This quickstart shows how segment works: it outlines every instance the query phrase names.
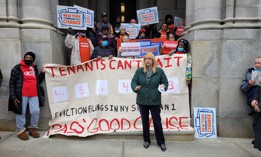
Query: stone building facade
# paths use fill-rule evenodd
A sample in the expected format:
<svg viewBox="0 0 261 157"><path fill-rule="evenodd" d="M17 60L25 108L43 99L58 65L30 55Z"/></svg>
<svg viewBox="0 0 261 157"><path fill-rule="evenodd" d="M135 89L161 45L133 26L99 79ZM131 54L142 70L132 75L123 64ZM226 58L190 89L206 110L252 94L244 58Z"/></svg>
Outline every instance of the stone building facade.
<svg viewBox="0 0 261 157"><path fill-rule="evenodd" d="M154 6L158 6L160 22L163 22L165 14L170 14L186 19L186 31L183 37L190 41L193 60L192 66L193 70L192 77L193 77L191 95L191 113L194 107L202 106L207 107L215 107L217 110L217 121L218 135L225 137L253 137L251 127L251 118L247 116L248 112L245 95L239 89L239 88L245 69L251 66L255 57L260 54L261 49L260 38L261 5L259 0L185 0L137 0L132 2L136 9L141 9ZM20 61L26 51L32 51L36 53L36 63L40 66L45 63L69 64L69 52L65 49L64 42L65 36L62 31L57 29L56 10L56 5L77 5L94 10L96 18L100 21L100 16L103 11L107 12L111 19L115 9L111 6L120 2L116 0L0 0L0 50L1 54L0 61L0 67L4 76L4 81L0 90L0 130L15 130L15 118L13 113L7 111L8 95L8 86L10 71L12 67ZM48 105L48 101L46 101L46 106L41 109L40 124L39 128L42 130L48 130L48 122L51 117Z"/></svg>

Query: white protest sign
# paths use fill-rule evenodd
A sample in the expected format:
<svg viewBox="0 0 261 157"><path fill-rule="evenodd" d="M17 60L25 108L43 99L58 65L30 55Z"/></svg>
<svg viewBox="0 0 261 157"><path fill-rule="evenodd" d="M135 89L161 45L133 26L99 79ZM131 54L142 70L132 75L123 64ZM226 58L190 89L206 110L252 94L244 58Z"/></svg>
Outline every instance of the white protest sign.
<svg viewBox="0 0 261 157"><path fill-rule="evenodd" d="M87 27L93 28L94 24L94 12L91 10L77 6L73 7L69 6L65 6L57 5L57 24L58 28L67 29L70 27L76 30L86 30L86 26Z"/></svg>
<svg viewBox="0 0 261 157"><path fill-rule="evenodd" d="M121 47L122 53L121 51L121 56L139 56L140 54L140 43L138 42L129 42L125 43L121 43Z"/></svg>
<svg viewBox="0 0 261 157"><path fill-rule="evenodd" d="M151 7L153 8L149 8L138 10L137 11L137 16L139 24L142 26L149 24L152 24L159 23L158 12L158 11L157 7Z"/></svg>
<svg viewBox="0 0 261 157"><path fill-rule="evenodd" d="M208 108L194 107L194 120L195 134L195 138L217 138L216 120L216 109L214 108Z"/></svg>
<svg viewBox="0 0 261 157"><path fill-rule="evenodd" d="M138 35L141 27L140 26L139 24L125 23L121 23L120 29L121 28L125 28L127 33L129 34L129 38L131 39L135 39Z"/></svg>

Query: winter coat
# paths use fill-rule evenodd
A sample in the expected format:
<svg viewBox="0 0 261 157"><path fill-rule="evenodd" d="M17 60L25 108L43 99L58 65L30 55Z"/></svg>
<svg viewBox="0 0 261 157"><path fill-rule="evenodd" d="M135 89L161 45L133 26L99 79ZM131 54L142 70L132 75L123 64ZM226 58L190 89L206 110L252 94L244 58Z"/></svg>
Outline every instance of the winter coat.
<svg viewBox="0 0 261 157"><path fill-rule="evenodd" d="M99 56L104 57L108 57L110 55L116 56L115 55L112 48L109 46L104 48L100 46L96 46L93 53L91 57L91 59L97 58Z"/></svg>
<svg viewBox="0 0 261 157"><path fill-rule="evenodd" d="M256 91L253 99L258 101L259 105L260 108L261 104L261 86L257 86L256 89Z"/></svg>
<svg viewBox="0 0 261 157"><path fill-rule="evenodd" d="M15 112L16 108L15 110L14 100L17 99L21 102L22 102L22 93L23 79L23 75L22 71L20 67L22 65L18 64L11 70L11 73L9 85L9 103L8 110L11 111ZM39 105L40 107L44 106L44 99L43 95L44 95L42 87L40 87L40 84L44 78L45 74L43 73L39 73L36 65L35 64L34 68L37 84L37 89L39 101Z"/></svg>
<svg viewBox="0 0 261 157"><path fill-rule="evenodd" d="M247 105L251 106L251 103L254 97L255 93L257 89L257 86L252 86L248 84L249 80L251 80L252 74L252 70L253 72L254 68L251 68L247 69L244 77L241 83L240 89L245 93L247 94Z"/></svg>
<svg viewBox="0 0 261 157"><path fill-rule="evenodd" d="M71 65L76 65L81 64L80 52L79 47L79 41L78 37L77 37L74 35L67 34L65 41L65 46L68 48L72 48L71 57ZM94 49L93 45L90 39L88 39L88 41L90 45L90 49L91 55Z"/></svg>
<svg viewBox="0 0 261 157"><path fill-rule="evenodd" d="M136 102L138 105L142 105L155 106L161 105L161 92L158 91L158 89L159 85L164 84L165 88L165 92L168 88L168 81L166 76L164 72L161 68L157 68L155 73L153 73L148 82L143 68L140 68L136 70L135 74L132 79L131 83L131 87L134 92L137 93ZM135 91L136 86L141 86L140 90L139 91Z"/></svg>

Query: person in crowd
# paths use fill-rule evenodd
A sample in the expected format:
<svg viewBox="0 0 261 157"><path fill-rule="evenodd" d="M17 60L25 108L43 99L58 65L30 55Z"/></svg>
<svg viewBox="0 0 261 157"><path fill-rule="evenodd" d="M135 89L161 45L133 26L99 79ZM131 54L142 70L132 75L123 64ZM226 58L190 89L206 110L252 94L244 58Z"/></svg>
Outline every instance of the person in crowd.
<svg viewBox="0 0 261 157"><path fill-rule="evenodd" d="M146 35L145 38L148 39L159 38L160 37L160 33L157 31L156 26L155 24L148 24L148 25L144 27L146 31Z"/></svg>
<svg viewBox="0 0 261 157"><path fill-rule="evenodd" d="M168 23L167 21L167 26L168 32L170 32L174 34L175 36L176 41L180 36L179 36L176 34L177 30L177 26L176 28L173 21L169 21Z"/></svg>
<svg viewBox="0 0 261 157"><path fill-rule="evenodd" d="M162 40L166 40L167 38L168 29L167 28L167 23L165 22L163 22L159 31L160 35L160 37Z"/></svg>
<svg viewBox="0 0 261 157"><path fill-rule="evenodd" d="M146 31L143 27L142 29L140 29L138 36L137 35L136 39L145 39L146 37Z"/></svg>
<svg viewBox="0 0 261 157"><path fill-rule="evenodd" d="M10 80L9 85L9 103L8 110L16 113L16 128L18 137L22 140L29 140L29 136L25 133L26 131L25 124L26 126L26 111L28 104L30 110L31 120L29 130L29 135L34 138L38 138L40 136L37 130L38 125L40 108L38 107L44 105L44 101L42 97L43 93L41 93L40 84L44 78L44 74L45 72L43 67L39 75L37 67L33 62L35 61L35 54L32 52L27 52L22 59L19 64L15 65L11 72Z"/></svg>
<svg viewBox="0 0 261 157"><path fill-rule="evenodd" d="M126 28L120 28L120 34L119 32L118 36L115 37L116 43L117 41L117 49L118 51L121 44L123 36L127 35L129 38L129 34L126 32Z"/></svg>
<svg viewBox="0 0 261 157"><path fill-rule="evenodd" d="M107 58L112 59L114 55L113 49L108 45L108 38L105 34L102 39L101 41L100 39L99 46L96 46L93 53L91 57L91 59L96 59L101 60L103 56L104 57L109 57Z"/></svg>
<svg viewBox="0 0 261 157"><path fill-rule="evenodd" d="M166 21L167 23L173 21L174 20L172 15L171 14L167 14L164 19L165 19L165 23Z"/></svg>
<svg viewBox="0 0 261 157"><path fill-rule="evenodd" d="M175 41L175 35L173 33L169 32L165 35L167 36L167 41Z"/></svg>
<svg viewBox="0 0 261 157"><path fill-rule="evenodd" d="M192 74L192 58L189 51L189 43L186 39L182 39L178 41L178 45L176 49L177 50L170 51L169 55L176 54L187 54L187 60L186 75L186 81L187 85L190 85L191 84Z"/></svg>
<svg viewBox="0 0 261 157"><path fill-rule="evenodd" d="M116 42L114 36L110 34L109 34L108 30L109 32L109 28L105 25L103 26L102 26L100 34L99 32L97 38L97 43L101 43L100 42L104 37L105 36L106 36L108 41L108 45L113 49L113 53L116 54Z"/></svg>
<svg viewBox="0 0 261 157"><path fill-rule="evenodd" d="M143 145L146 150L149 147L151 142L150 138L149 121L149 112L151 112L155 134L158 146L160 147L162 151L166 150L165 140L164 138L160 114L161 110L161 92L157 89L160 85L160 89L166 91L168 88L168 81L166 76L164 72L161 68L157 67L157 62L155 56L149 52L144 57L142 60L143 67L137 69L132 79L131 83L131 87L134 92L137 93L136 103L139 107L140 112L142 121L143 133L143 137L144 141Z"/></svg>
<svg viewBox="0 0 261 157"><path fill-rule="evenodd" d="M71 56L71 65L77 65L84 62L89 61L91 58L92 53L94 49L94 47L91 41L91 40L86 37L86 31L82 30L77 33L75 34L77 35L73 35L73 30L74 29L70 28L68 29L68 33L65 40L65 46L72 49Z"/></svg>
<svg viewBox="0 0 261 157"><path fill-rule="evenodd" d="M120 16L117 16L113 26L113 32L114 36L118 36L120 32L121 20Z"/></svg>
<svg viewBox="0 0 261 157"><path fill-rule="evenodd" d="M130 22L130 23L135 24L137 24L137 21L135 19L131 19Z"/></svg>
<svg viewBox="0 0 261 157"><path fill-rule="evenodd" d="M98 23L96 19L94 19L94 27L92 28L87 28L87 32L86 35L87 33L87 38L89 38L91 40L93 47L97 46L97 33L96 33L98 29L97 24Z"/></svg>
<svg viewBox="0 0 261 157"><path fill-rule="evenodd" d="M257 119L259 114L260 113L256 112L255 106L257 107L259 106L254 105L253 107L251 104L254 98L254 96L257 90L258 86L257 86L255 81L251 79L252 77L252 71L256 70L257 69L261 69L261 55L260 57L256 57L254 61L254 66L246 70L244 78L242 80L240 87L241 91L243 91L247 96L247 106L249 106L250 111L249 115L252 116L252 127L254 134L256 131ZM254 144L254 141L252 141L252 144Z"/></svg>
<svg viewBox="0 0 261 157"><path fill-rule="evenodd" d="M101 28L104 26L107 26L109 28L108 33L110 35L114 34L113 33L113 29L112 25L108 22L108 20L109 22L108 17L106 12L103 12L101 15L101 21L102 22L98 23L98 32L101 32Z"/></svg>
<svg viewBox="0 0 261 157"><path fill-rule="evenodd" d="M121 56L122 50L122 49L120 46L118 50L118 55L116 55L120 58L126 58L135 59L135 56ZM130 40L129 36L125 34L125 36L124 34L122 38L121 39L121 43L131 42L130 41Z"/></svg>
<svg viewBox="0 0 261 157"><path fill-rule="evenodd" d="M252 106L257 115L255 121L256 119L255 130L254 135L255 139L252 143L254 144L254 148L257 148L260 152L261 150L261 117L260 113L261 109L261 86L257 86L257 90L256 90L252 103L251 101L251 106ZM261 73L261 62L259 59L258 63L258 65L259 63L258 68ZM261 81L258 83L261 84ZM261 57L260 58L261 60Z"/></svg>

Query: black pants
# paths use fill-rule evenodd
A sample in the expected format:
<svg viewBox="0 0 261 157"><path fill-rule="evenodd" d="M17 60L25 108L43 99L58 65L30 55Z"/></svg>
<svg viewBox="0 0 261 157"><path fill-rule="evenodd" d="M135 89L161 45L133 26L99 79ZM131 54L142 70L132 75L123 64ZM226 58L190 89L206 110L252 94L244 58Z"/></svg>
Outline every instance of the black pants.
<svg viewBox="0 0 261 157"><path fill-rule="evenodd" d="M151 112L154 128L154 130L157 142L158 145L165 144L165 138L164 138L162 126L160 114L161 110L160 106L153 106L139 105L140 112L142 121L143 131L143 138L145 142L151 142L150 138L149 121L149 111Z"/></svg>

